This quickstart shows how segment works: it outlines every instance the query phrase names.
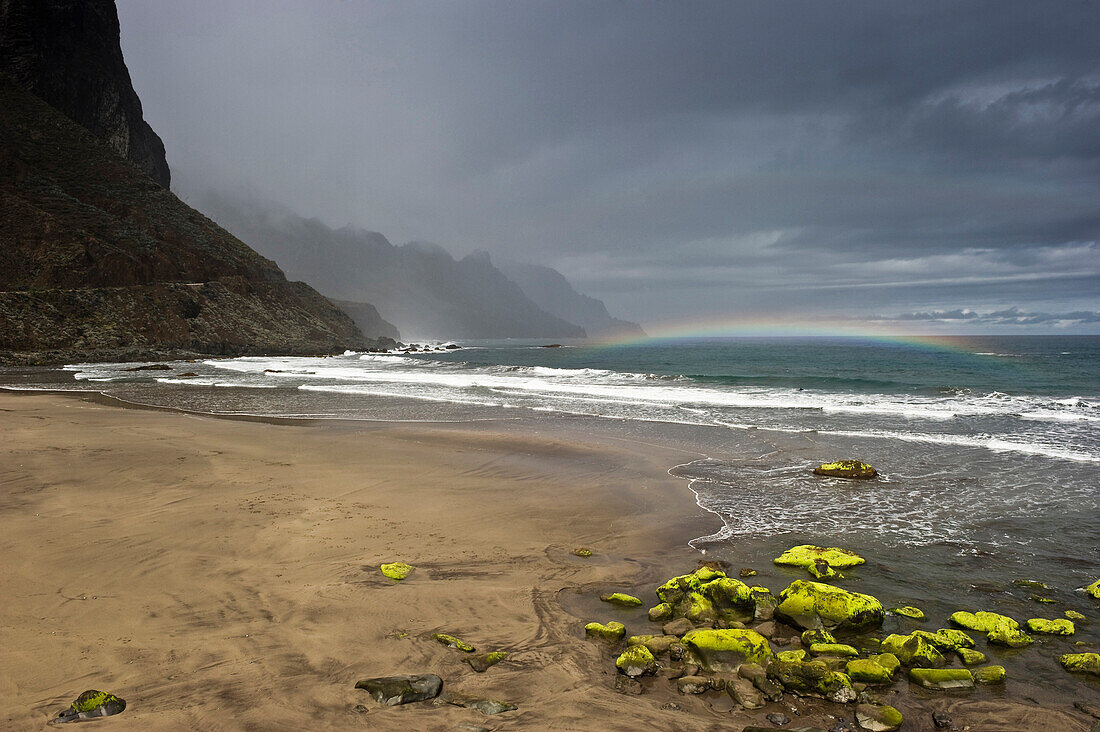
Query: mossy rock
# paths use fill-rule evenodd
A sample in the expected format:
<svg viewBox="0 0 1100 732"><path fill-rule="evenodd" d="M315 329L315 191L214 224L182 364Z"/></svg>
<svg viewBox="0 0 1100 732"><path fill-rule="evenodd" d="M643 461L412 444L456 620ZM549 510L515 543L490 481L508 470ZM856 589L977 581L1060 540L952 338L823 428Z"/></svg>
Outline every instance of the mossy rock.
<svg viewBox="0 0 1100 732"><path fill-rule="evenodd" d="M583 558L588 558L592 556L593 552L589 548L583 547L577 547L572 550L572 554L578 557Z"/></svg>
<svg viewBox="0 0 1100 732"><path fill-rule="evenodd" d="M85 691L78 696L67 709L61 711L51 722L56 724L81 721L120 714L126 707L126 701L112 694L93 689Z"/></svg>
<svg viewBox="0 0 1100 732"><path fill-rule="evenodd" d="M1097 580L1083 588L1086 594L1087 594L1095 599L1100 599L1100 580Z"/></svg>
<svg viewBox="0 0 1100 732"><path fill-rule="evenodd" d="M1001 645L1013 648L1022 648L1032 644L1034 642L1031 637L1019 630L1013 629L1006 627L1000 627L992 631L987 634L987 640L992 644Z"/></svg>
<svg viewBox="0 0 1100 732"><path fill-rule="evenodd" d="M380 565L380 570L383 575L393 580L398 581L404 580L414 569L414 567L404 562L393 562Z"/></svg>
<svg viewBox="0 0 1100 732"><path fill-rule="evenodd" d="M991 643L1016 648L1024 647L1031 644L1033 640L1019 629L1019 623L1012 618L996 613L981 611L973 613L959 611L951 615L951 622L962 627L981 632L987 632L987 640Z"/></svg>
<svg viewBox="0 0 1100 732"><path fill-rule="evenodd" d="M933 633L919 630L915 631L911 634L924 639L942 653L952 652L960 648L972 648L975 644L974 640L968 635L962 631L954 629L940 629Z"/></svg>
<svg viewBox="0 0 1100 732"><path fill-rule="evenodd" d="M656 672L657 666L654 656L644 645L634 645L627 648L616 660L616 667L622 673L632 678L644 675L650 675Z"/></svg>
<svg viewBox="0 0 1100 732"><path fill-rule="evenodd" d="M890 669L886 668L873 659L866 659L854 659L847 662L845 671L852 681L875 685L888 684L893 680L893 673Z"/></svg>
<svg viewBox="0 0 1100 732"><path fill-rule="evenodd" d="M1066 610L1064 614L1066 618L1071 620L1078 621L1082 621L1086 620L1086 616L1078 611L1072 610Z"/></svg>
<svg viewBox="0 0 1100 732"><path fill-rule="evenodd" d="M802 645L808 647L816 643L837 643L837 640L831 632L823 629L810 629L802 632L800 638Z"/></svg>
<svg viewBox="0 0 1100 732"><path fill-rule="evenodd" d="M999 665L992 665L979 668L973 670L974 681L979 684L987 685L1004 683L1007 675L1005 668Z"/></svg>
<svg viewBox="0 0 1100 732"><path fill-rule="evenodd" d="M356 683L355 688L366 690L377 702L386 706L393 706L423 701L437 697L442 690L443 682L439 676L432 674L421 674L363 679Z"/></svg>
<svg viewBox="0 0 1100 732"><path fill-rule="evenodd" d="M859 651L855 648L849 645L834 643L815 643L810 646L810 653L815 656L829 656L855 658L859 656Z"/></svg>
<svg viewBox="0 0 1100 732"><path fill-rule="evenodd" d="M648 619L653 622L662 623L670 620L673 616L673 608L669 603L663 602L648 610Z"/></svg>
<svg viewBox="0 0 1100 732"><path fill-rule="evenodd" d="M1075 627L1072 621L1065 619L1059 619L1049 620L1038 618L1033 618L1028 620L1026 624L1029 630L1036 633L1040 633L1067 636L1075 634Z"/></svg>
<svg viewBox="0 0 1100 732"><path fill-rule="evenodd" d="M956 652L964 665L969 666L977 665L985 662L986 658L985 654L975 650L967 648L957 648Z"/></svg>
<svg viewBox="0 0 1100 732"><path fill-rule="evenodd" d="M735 672L742 663L757 663L763 665L772 658L773 653L768 640L755 631L746 629L729 629L707 630L694 630L684 636L681 641L701 667L710 672Z"/></svg>
<svg viewBox="0 0 1100 732"><path fill-rule="evenodd" d="M489 668L506 659L508 654L502 651L498 651L464 658L465 662L469 664L474 671L479 673L483 673Z"/></svg>
<svg viewBox="0 0 1100 732"><path fill-rule="evenodd" d="M432 638L441 644L464 652L471 653L475 651L475 648L454 635L437 633L432 635Z"/></svg>
<svg viewBox="0 0 1100 732"><path fill-rule="evenodd" d="M892 634L883 640L881 646L882 650L895 656L903 665L908 666L926 668L937 668L946 665L946 660L937 648L925 638L915 633L907 635Z"/></svg>
<svg viewBox="0 0 1100 732"><path fill-rule="evenodd" d="M856 706L855 715L857 725L868 732L895 732L901 728L903 721L903 715L894 707L886 705L860 704Z"/></svg>
<svg viewBox="0 0 1100 732"><path fill-rule="evenodd" d="M877 470L870 465L857 460L843 460L819 465L813 471L815 475L853 479L867 479L874 478L877 474Z"/></svg>
<svg viewBox="0 0 1100 732"><path fill-rule="evenodd" d="M818 696L840 703L846 703L854 700L856 696L851 686L851 681L847 675L830 669L828 665L820 660L806 661L789 661L776 658L767 667L768 677L773 679L789 690L798 694Z"/></svg>
<svg viewBox="0 0 1100 732"><path fill-rule="evenodd" d="M865 559L854 552L836 547L828 548L807 544L793 547L787 550L781 555L773 560L774 564L784 566L794 566L808 569L820 560L827 562L830 567L843 568L858 566L865 563Z"/></svg>
<svg viewBox="0 0 1100 732"><path fill-rule="evenodd" d="M804 629L818 628L860 631L881 625L884 618L884 610L880 602L872 596L852 592L826 584L802 580L797 580L786 588L779 596L780 602L775 611L779 618Z"/></svg>
<svg viewBox="0 0 1100 732"><path fill-rule="evenodd" d="M974 686L974 677L970 670L966 669L918 668L912 668L909 672L910 680L926 688L940 690L971 688Z"/></svg>
<svg viewBox="0 0 1100 732"><path fill-rule="evenodd" d="M617 592L600 596L601 601L616 605L622 607L638 607L643 604L642 600L629 594Z"/></svg>
<svg viewBox="0 0 1100 732"><path fill-rule="evenodd" d="M1012 581L1016 587L1035 589L1047 590L1051 589L1048 585L1041 581L1025 579L1017 579Z"/></svg>
<svg viewBox="0 0 1100 732"><path fill-rule="evenodd" d="M918 620L925 620L926 618L925 613L919 608L911 606L901 606L903 607L894 608L888 611L892 614Z"/></svg>
<svg viewBox="0 0 1100 732"><path fill-rule="evenodd" d="M1056 600L1042 596L1033 594L1028 597L1032 601L1044 604L1056 604Z"/></svg>
<svg viewBox="0 0 1100 732"><path fill-rule="evenodd" d="M1075 673L1087 673L1096 676L1100 676L1100 654L1092 652L1067 654L1061 656L1059 660L1062 666L1068 671Z"/></svg>
<svg viewBox="0 0 1100 732"><path fill-rule="evenodd" d="M803 650L787 650L776 653L776 658L785 661L793 661L800 662L810 660L810 657L807 651Z"/></svg>
<svg viewBox="0 0 1100 732"><path fill-rule="evenodd" d="M626 630L624 625L616 621L611 621L606 624L602 624L597 622L590 622L584 626L586 635L610 641L616 641L620 640L625 636Z"/></svg>

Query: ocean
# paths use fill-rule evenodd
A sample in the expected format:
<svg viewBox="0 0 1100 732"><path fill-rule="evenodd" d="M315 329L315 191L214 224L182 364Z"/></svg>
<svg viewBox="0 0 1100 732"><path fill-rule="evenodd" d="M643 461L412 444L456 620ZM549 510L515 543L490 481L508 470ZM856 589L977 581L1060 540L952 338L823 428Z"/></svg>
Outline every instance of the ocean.
<svg viewBox="0 0 1100 732"><path fill-rule="evenodd" d="M208 413L339 419L560 424L681 449L688 459L667 467L691 489L684 495L715 516L713 534L691 538L691 544L711 558L758 569L761 581L776 590L792 579L769 560L793 544L810 543L854 549L869 558L845 586L879 596L887 605L920 605L939 628L954 610L993 610L1017 617L1060 617L1068 608L1086 612L1094 622L1081 624L1073 641L1100 642L1095 603L1077 589L1100 577L1100 336L987 337L938 338L932 341L837 338L728 338L595 345L522 341L470 342L454 350L324 357L254 357L167 363L170 370L132 370L140 364L74 364L59 372L32 371L6 377L10 387L94 390L132 402ZM1056 694L1065 678L1055 659L1073 643L1057 637L1036 644L1044 662L1029 670L1029 679ZM877 466L881 477L864 483L812 475L814 464L853 457ZM1015 580L1044 581L1047 591L1013 584ZM913 621L890 619L886 629L904 630Z"/></svg>

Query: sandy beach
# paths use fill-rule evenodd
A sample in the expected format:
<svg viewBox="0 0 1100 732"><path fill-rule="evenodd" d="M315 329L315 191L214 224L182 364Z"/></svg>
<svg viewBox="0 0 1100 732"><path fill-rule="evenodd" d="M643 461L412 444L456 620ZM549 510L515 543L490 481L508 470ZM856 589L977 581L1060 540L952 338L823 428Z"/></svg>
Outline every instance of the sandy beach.
<svg viewBox="0 0 1100 732"><path fill-rule="evenodd" d="M612 654L582 634L586 620L645 620L643 611L620 611L598 601L599 593L621 589L651 600L653 585L696 566L699 556L685 542L714 528L714 519L694 505L685 484L665 472L686 457L671 450L592 435L546 434L507 426L247 421L115 406L87 396L0 393L0 551L0 692L6 729L38 729L86 688L109 690L128 701L124 714L94 723L97 729L461 729L463 724L496 729L735 729L764 722L761 713L731 712L730 705L678 694L665 679L647 679L644 696L617 694ZM957 724L976 730L1089 730L1088 716L1000 700L903 694L891 702L907 715L906 730L932 729L928 709L948 710ZM405 673L437 673L446 690L510 701L519 709L490 717L472 709L426 703L382 708L353 685L360 678ZM456 634L482 651L508 651L508 659L480 675L430 636L440 632ZM405 582L395 583L379 574L378 565L396 559L417 567ZM840 708L797 701L805 716L796 724L824 724L824 713L849 714ZM594 551L586 560L570 553L578 545Z"/></svg>

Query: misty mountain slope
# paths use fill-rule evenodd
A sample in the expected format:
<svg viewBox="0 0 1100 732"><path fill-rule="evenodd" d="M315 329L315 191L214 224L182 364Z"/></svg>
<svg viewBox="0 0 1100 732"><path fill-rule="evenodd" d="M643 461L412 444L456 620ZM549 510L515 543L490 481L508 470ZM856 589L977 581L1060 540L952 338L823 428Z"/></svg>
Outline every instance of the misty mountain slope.
<svg viewBox="0 0 1100 732"><path fill-rule="evenodd" d="M337 300L329 300L350 317L367 338L389 338L399 342L401 336L399 330L391 323L382 318L375 307L368 303Z"/></svg>
<svg viewBox="0 0 1100 732"><path fill-rule="evenodd" d="M601 300L577 292L565 276L550 267L505 260L496 265L506 276L513 281L541 308L569 322L576 323L585 329L589 337L644 336L644 332L638 324L612 317Z"/></svg>
<svg viewBox="0 0 1100 732"><path fill-rule="evenodd" d="M488 254L478 252L457 261L441 247L418 242L395 247L381 234L353 228L332 229L318 221L302 218L275 206L235 200L225 195L207 194L201 197L198 205L221 224L261 252L279 262L291 276L307 281L336 301L370 302L384 318L395 325L406 340L463 338L472 339L519 337L559 338L585 337L584 329L543 310L492 264Z"/></svg>

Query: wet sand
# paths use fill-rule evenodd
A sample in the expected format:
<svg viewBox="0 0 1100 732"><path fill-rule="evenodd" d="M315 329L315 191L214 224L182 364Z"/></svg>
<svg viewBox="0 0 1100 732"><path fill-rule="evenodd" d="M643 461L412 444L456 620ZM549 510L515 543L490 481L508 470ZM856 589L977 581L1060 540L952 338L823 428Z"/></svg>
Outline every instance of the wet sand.
<svg viewBox="0 0 1100 732"><path fill-rule="evenodd" d="M38 729L86 688L112 691L129 703L124 714L94 723L97 729L458 729L465 723L495 729L739 729L780 708L732 713L723 699L681 696L663 679L648 679L644 696L617 694L611 651L582 637L584 621L619 619L641 633L644 610L620 611L598 601L599 593L622 589L650 600L653 585L696 566L699 556L685 541L713 529L715 520L693 504L685 483L667 476L665 469L694 455L590 434L550 433L510 426L244 421L108 405L85 396L0 393L0 692L6 729ZM1002 700L904 694L890 701L907 715L906 730L932 729L929 709L948 709L956 724L976 730L1089 730L1088 716ZM447 690L517 703L519 710L493 716L449 705L380 706L353 685L362 677L423 672L440 674ZM436 632L454 633L484 651L505 650L509 658L480 675L429 636ZM850 715L850 709L796 701L805 714L793 726L826 722L825 713ZM380 575L380 562L408 561L417 569L399 585ZM569 553L575 546L590 546L595 556L584 560Z"/></svg>

